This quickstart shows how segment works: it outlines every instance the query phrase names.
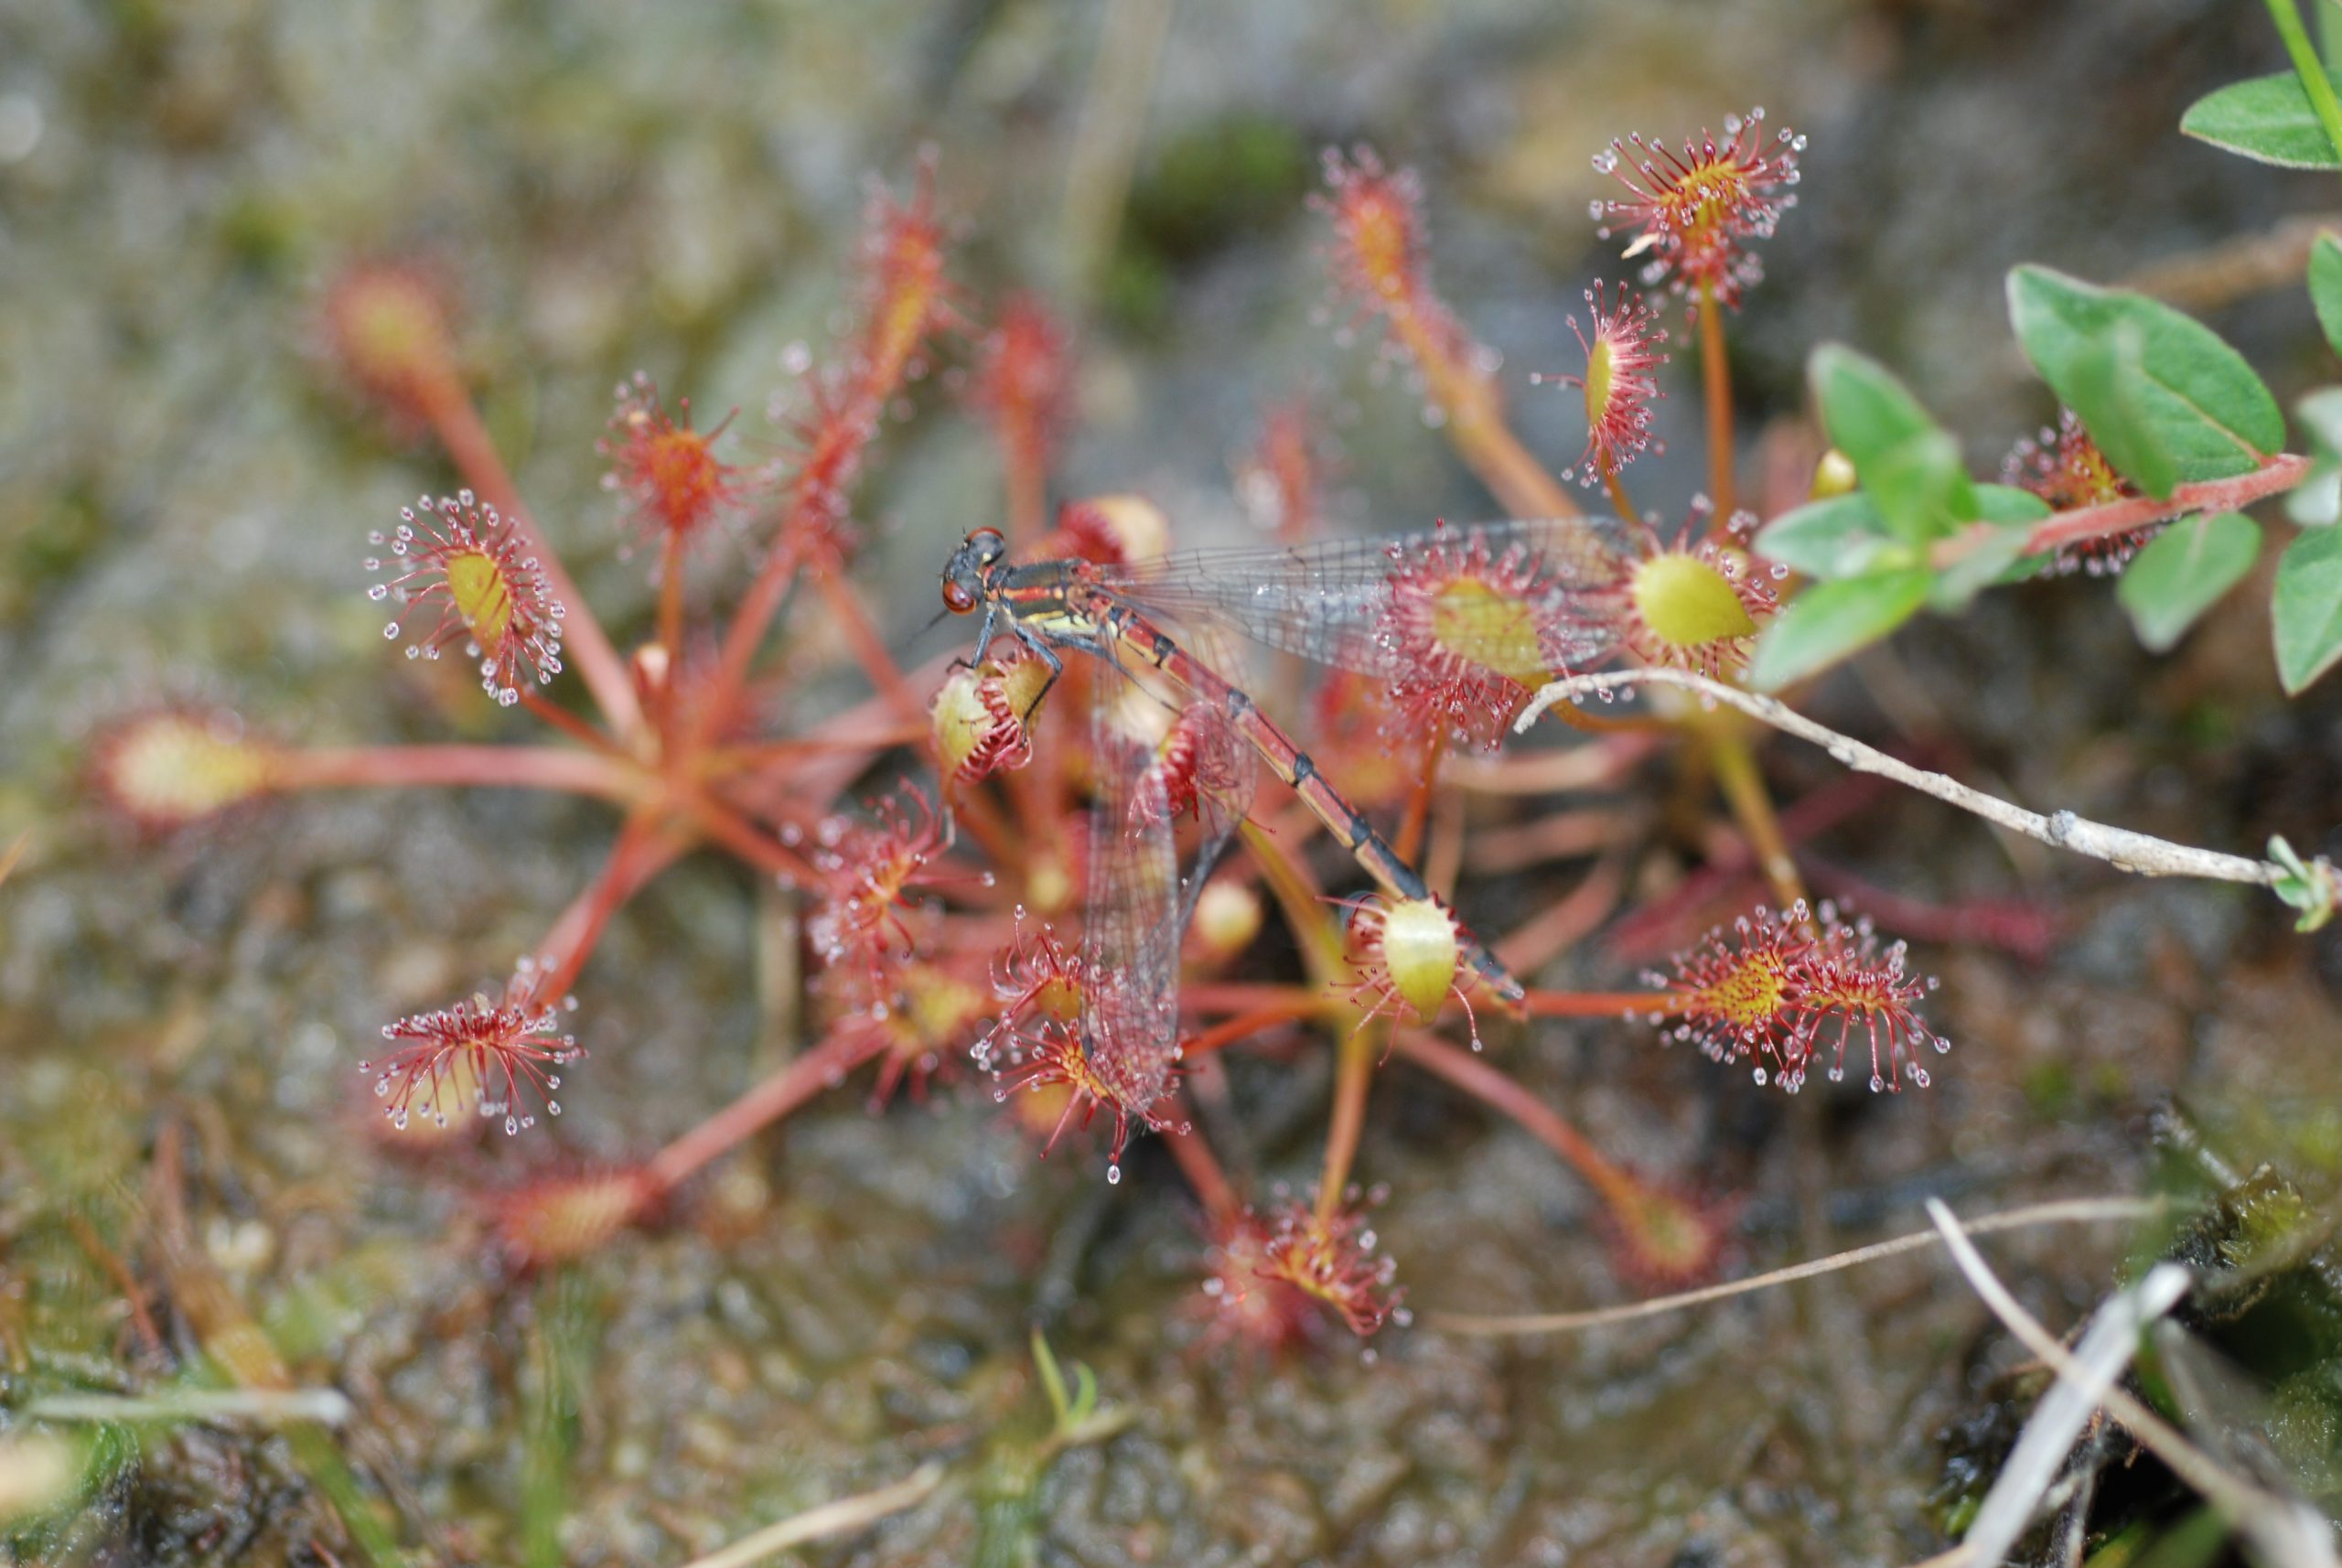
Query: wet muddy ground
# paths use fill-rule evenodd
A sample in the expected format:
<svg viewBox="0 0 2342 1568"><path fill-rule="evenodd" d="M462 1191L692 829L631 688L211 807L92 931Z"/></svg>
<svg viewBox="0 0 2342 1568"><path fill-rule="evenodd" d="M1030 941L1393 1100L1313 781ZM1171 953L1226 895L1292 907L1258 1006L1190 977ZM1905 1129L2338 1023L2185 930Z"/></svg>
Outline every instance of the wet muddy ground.
<svg viewBox="0 0 2342 1568"><path fill-rule="evenodd" d="M34 128L0 181L0 832L34 837L0 907L0 1430L38 1394L172 1386L195 1323L258 1326L295 1383L339 1388L357 1412L332 1437L205 1423L106 1429L93 1506L23 1546L56 1562L681 1562L780 1516L947 1461L952 1482L875 1530L807 1551L823 1563L1341 1564L1904 1563L1937 1551L1964 1488L1959 1432L1989 1425L2022 1359L1938 1256L1921 1254L1720 1308L1566 1339L1488 1341L1441 1333L1436 1313L1575 1308L1629 1299L1585 1190L1528 1135L1395 1069L1376 1092L1362 1163L1416 1326L1266 1363L1199 1347L1196 1210L1157 1147L1110 1190L1090 1149L1041 1163L980 1089L868 1115L858 1091L831 1096L697 1186L670 1221L535 1278L508 1278L485 1246L477 1198L532 1174L638 1155L707 1114L771 1065L756 959L768 898L726 863L686 861L628 908L578 986L586 1062L548 1135L403 1156L374 1143L357 1061L382 1019L480 984L534 940L603 853L598 807L486 791L316 796L159 846L113 832L75 791L91 725L156 698L228 703L267 731L322 743L510 734L476 696L392 668L359 565L364 532L446 469L337 390L308 332L318 279L350 254L426 252L459 286L475 387L531 500L607 619L639 632L651 605L595 483L609 384L639 365L780 451L762 411L793 345L825 338L846 292L862 187L935 140L972 299L1023 280L1087 305L1080 414L1059 488L1147 491L1198 538L1231 526L1230 467L1264 401L1314 390L1342 461L1334 517L1361 530L1488 511L1406 392L1333 339L1305 196L1320 145L1366 137L1424 171L1442 286L1513 369L1569 366L1566 311L1609 258L1584 220L1593 148L1632 128L1679 135L1756 102L1813 136L1803 185L1738 333L1749 424L1797 417L1803 349L1838 336L1889 359L1968 439L1979 472L2051 411L2007 345L1999 277L2026 258L2106 280L2337 201L2326 183L2254 171L2176 137L2178 111L2205 87L2280 63L2255 15L2208 4L1179 5L1159 57L1124 223L1095 244L1063 199L1098 24L1088 7L1026 3L535 9L32 4L0 22L0 132ZM2007 845L1928 801L1881 796L1810 844L1814 863L1907 899L2021 901L2055 933L2041 951L1922 943L1953 1051L1926 1092L1762 1094L1638 1025L1492 1026L1496 1058L1640 1168L1736 1204L1736 1266L1756 1269L1916 1228L1927 1194L1974 1214L2049 1197L2138 1193L2200 1167L2155 1135L2171 1110L2242 1172L2266 1159L2320 1211L2342 1169L2342 948L2233 888L2150 885ZM2142 654L2102 585L2076 578L1994 595L1959 625L1927 620L1805 699L1813 713L2047 806L2240 851L2278 832L2330 853L2342 807L2342 696L2278 694L2261 592L2241 591L2170 658ZM860 568L903 649L918 649L940 553L998 504L983 436L933 388L888 432L858 509L875 536ZM1300 1185L1316 1170L1327 1069L1307 1053L1232 1062L1231 1162ZM1991 1255L2036 1313L2063 1328L2111 1288L2133 1237L2111 1229L2010 1236ZM2295 1456L2328 1458L2342 1423L2330 1307L2310 1299L2264 1374ZM1035 1475L1034 1324L1130 1421ZM2330 371L2293 289L2209 311L2288 398ZM1679 378L1640 490L1676 511L1700 484L1696 396ZM1520 426L1556 466L1575 455L1574 409L1518 391ZM1548 981L1616 987L1653 957L1592 940ZM1476 887L1497 924L1551 902L1569 867ZM1767 750L1784 800L1840 782L1824 757ZM844 703L856 676L811 650L806 679ZM150 1346L109 1259L159 1317Z"/></svg>

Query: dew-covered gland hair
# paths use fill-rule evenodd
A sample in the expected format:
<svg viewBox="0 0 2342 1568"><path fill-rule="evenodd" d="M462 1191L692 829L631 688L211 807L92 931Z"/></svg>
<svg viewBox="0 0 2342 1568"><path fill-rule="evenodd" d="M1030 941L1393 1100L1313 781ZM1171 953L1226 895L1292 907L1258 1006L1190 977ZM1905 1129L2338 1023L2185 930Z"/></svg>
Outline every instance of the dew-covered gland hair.
<svg viewBox="0 0 2342 1568"><path fill-rule="evenodd" d="M2060 408L2057 427L2041 429L2035 437L2020 440L2004 460L2003 481L2036 495L2057 511L2081 510L2135 496L2140 492L2117 472L2072 410ZM2154 521L2136 528L2064 544L2051 554L2047 570L2061 575L2080 571L2092 575L2115 575L2165 525Z"/></svg>
<svg viewBox="0 0 2342 1568"><path fill-rule="evenodd" d="M499 999L479 993L451 1006L403 1018L383 1026L381 1035L392 1047L388 1055L359 1063L359 1070L374 1076L374 1090L393 1127L404 1129L412 1116L427 1116L444 1125L451 1116L467 1112L501 1120L508 1135L535 1125L537 1105L550 1115L560 1115L561 1069L586 1054L572 1035L563 1032L562 1018L575 1003L549 1001L543 993L544 971L531 961L522 963Z"/></svg>
<svg viewBox="0 0 2342 1568"><path fill-rule="evenodd" d="M467 489L450 497L424 498L403 510L395 530L371 534L367 569L382 576L368 590L370 598L393 607L385 639L404 641L408 658L436 659L448 646L458 646L478 666L483 688L502 706L516 703L523 677L543 684L559 672L564 606L553 597L538 562L510 521Z"/></svg>
<svg viewBox="0 0 2342 1568"><path fill-rule="evenodd" d="M1494 548L1479 529L1449 530L1442 523L1428 544L1396 553L1374 634L1382 652L1391 703L1418 731L1445 726L1475 742L1493 748L1535 688L1582 664L1610 639L1606 630L1587 624L1581 607L1547 572L1542 556L1520 540Z"/></svg>
<svg viewBox="0 0 2342 1568"><path fill-rule="evenodd" d="M1050 678L1046 664L1021 643L1000 638L983 662L953 671L942 683L930 708L931 735L940 772L949 783L972 785L993 774L1020 768L1032 759L1030 717Z"/></svg>
<svg viewBox="0 0 2342 1568"><path fill-rule="evenodd" d="M1591 332L1573 316L1569 323L1586 358L1584 375L1542 374L1531 376L1531 383L1575 386L1583 391L1587 429L1587 445L1574 467L1563 474L1588 488L1601 483L1605 470L1616 472L1646 449L1664 451L1651 437L1652 402L1663 394L1651 372L1669 357L1659 348L1669 337L1648 301L1622 287L1613 304L1603 282L1585 291Z"/></svg>
<svg viewBox="0 0 2342 1568"><path fill-rule="evenodd" d="M1644 528L1644 550L1627 572L1616 596L1620 642L1638 663L1689 669L1714 679L1745 665L1756 637L1780 606L1773 584L1783 575L1781 567L1762 567L1748 554L1746 541L1756 523L1753 513L1738 511L1719 529L1703 531L1709 505L1702 497L1671 542L1663 542L1655 529Z"/></svg>
<svg viewBox="0 0 2342 1568"><path fill-rule="evenodd" d="M674 416L665 411L653 381L639 371L616 388L616 409L597 449L610 462L602 487L622 498L637 534L649 542L667 539L687 542L736 510L753 484L750 472L718 459L713 445L730 424L731 415L705 433L693 429L690 400L679 400Z"/></svg>
<svg viewBox="0 0 2342 1568"><path fill-rule="evenodd" d="M1362 1198L1354 1193L1330 1214L1321 1216L1314 1204L1295 1198L1279 1205L1270 1220L1256 1268L1262 1278L1287 1284L1331 1309L1360 1338L1373 1335L1387 1320L1407 1321L1400 1302L1404 1292L1395 1288L1396 1263L1379 1251L1380 1237L1367 1221L1366 1211L1386 1196L1379 1189Z"/></svg>
<svg viewBox="0 0 2342 1568"><path fill-rule="evenodd" d="M1937 981L1909 972L1905 943L1882 944L1867 918L1848 919L1830 902L1810 910L1801 901L1781 915L1762 908L1708 935L1700 947L1675 959L1673 974L1645 977L1669 993L1654 1011L1677 1019L1671 1036L1697 1045L1711 1058L1727 1064L1757 1058L1753 1075L1759 1086L1772 1080L1792 1094L1803 1085L1810 1061L1825 1048L1832 1052L1827 1077L1841 1080L1849 1046L1867 1046L1873 1091L1898 1090L1904 1075L1924 1089L1930 1076L1916 1057L1921 1044L1944 1053L1950 1042L1929 1028L1917 1009Z"/></svg>
<svg viewBox="0 0 2342 1568"><path fill-rule="evenodd" d="M1610 144L1592 159L1596 172L1615 177L1628 192L1623 198L1594 199L1590 208L1601 238L1633 230L1626 257L1649 257L1640 276L1647 286L1665 283L1674 294L1710 294L1726 308L1736 308L1747 289L1761 278L1761 264L1752 243L1772 236L1783 213L1793 207L1805 137L1784 129L1767 136L1763 109L1726 117L1722 142L1707 132L1685 140L1679 152L1638 134Z"/></svg>
<svg viewBox="0 0 2342 1568"><path fill-rule="evenodd" d="M925 793L906 785L898 792L874 804L874 821L840 813L822 820L809 858L822 878L818 901L806 924L809 940L824 964L837 970L859 969L866 974L874 996L887 993L886 967L910 955L913 940L903 918L912 888L931 879L927 867L950 846L950 818L940 817Z"/></svg>
<svg viewBox="0 0 2342 1568"><path fill-rule="evenodd" d="M1468 992L1477 974L1465 961L1469 940L1453 911L1435 897L1402 900L1370 895L1356 903L1348 924L1348 952L1354 977L1348 999L1364 1011L1363 1023L1378 1016L1404 1015L1413 1023L1431 1024L1451 997L1463 1006L1474 1048L1481 1045Z"/></svg>

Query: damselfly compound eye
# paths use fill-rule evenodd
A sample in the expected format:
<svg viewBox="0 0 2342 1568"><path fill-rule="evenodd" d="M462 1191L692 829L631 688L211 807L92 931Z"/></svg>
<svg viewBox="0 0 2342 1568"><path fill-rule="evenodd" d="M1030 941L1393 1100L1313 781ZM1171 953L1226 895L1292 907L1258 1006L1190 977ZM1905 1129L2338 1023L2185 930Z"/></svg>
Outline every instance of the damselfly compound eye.
<svg viewBox="0 0 2342 1568"><path fill-rule="evenodd" d="M963 585L948 575L941 583L941 600L949 611L955 614L969 614L975 608L976 599Z"/></svg>

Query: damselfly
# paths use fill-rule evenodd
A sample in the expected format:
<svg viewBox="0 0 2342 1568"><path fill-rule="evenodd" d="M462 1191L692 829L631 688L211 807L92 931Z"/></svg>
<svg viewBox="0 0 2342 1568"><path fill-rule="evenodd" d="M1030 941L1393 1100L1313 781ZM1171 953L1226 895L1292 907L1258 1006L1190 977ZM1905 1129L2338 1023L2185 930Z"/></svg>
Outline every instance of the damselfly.
<svg viewBox="0 0 2342 1568"><path fill-rule="evenodd" d="M1068 958L1045 927L1032 945L1012 950L1008 973L994 976L1007 1009L976 1047L976 1058L1000 1079L1000 1097L1017 1090L1060 1087L1068 1097L1049 1144L1079 1116L1084 1123L1102 1107L1113 1117L1108 1180L1120 1178L1120 1156L1133 1122L1171 1130L1155 1108L1169 1091L1178 1056L1178 953L1198 891L1248 804L1250 769L1233 766L1234 739L1215 710L1194 708L1178 722L1200 719L1185 743L1198 750L1180 769L1166 767L1164 748L1112 687L1101 682L1092 714L1091 768L1095 789L1090 817L1083 934L1078 957ZM1181 875L1173 824L1182 807L1166 783L1174 775L1202 827L1192 868ZM1078 996L1078 1015L1065 1017L1069 996Z"/></svg>
<svg viewBox="0 0 2342 1568"><path fill-rule="evenodd" d="M953 613L983 612L975 657L981 660L995 635L1011 634L1059 674L1062 650L1080 650L1115 666L1157 670L1220 715L1306 804L1380 887L1401 900L1428 897L1426 884L1246 693L1176 640L1155 618L1228 627L1267 646L1406 687L1428 682L1482 682L1522 693L1552 677L1599 660L1616 640L1605 596L1617 592L1628 556L1613 525L1595 519L1513 521L1371 540L1337 540L1294 547L1188 553L1116 565L1079 559L1009 564L1003 535L990 528L970 533L942 573L942 600ZM1466 959L1506 1004L1518 1003L1524 988L1483 946L1472 942Z"/></svg>

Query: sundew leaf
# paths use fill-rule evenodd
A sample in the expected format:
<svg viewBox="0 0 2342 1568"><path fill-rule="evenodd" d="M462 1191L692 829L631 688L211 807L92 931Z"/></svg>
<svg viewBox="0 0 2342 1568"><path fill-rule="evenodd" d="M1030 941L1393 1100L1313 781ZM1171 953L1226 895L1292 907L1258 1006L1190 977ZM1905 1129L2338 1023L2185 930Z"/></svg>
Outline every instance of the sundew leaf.
<svg viewBox="0 0 2342 1568"><path fill-rule="evenodd" d="M2184 113L2179 128L2184 134L2256 161L2294 168L2335 169L2342 165L2298 77L2291 71L2234 82L2200 99ZM2342 88L2342 76L2329 75Z"/></svg>
<svg viewBox="0 0 2342 1568"><path fill-rule="evenodd" d="M2282 684L2289 694L2297 694L2326 672L2342 655L2342 529L2327 528L2305 532L2294 541L2280 561L2272 602L2273 641Z"/></svg>
<svg viewBox="0 0 2342 1568"><path fill-rule="evenodd" d="M1757 643L1750 677L1757 687L1774 691L1885 637L1914 614L1926 600L1934 575L1923 568L1906 568L1814 585L1798 596L1775 619Z"/></svg>
<svg viewBox="0 0 2342 1568"><path fill-rule="evenodd" d="M1848 457L1890 532L1907 540L1921 542L1949 534L1975 515L1972 484L1962 466L1957 441L1936 423L1893 375L1875 361L1840 344L1824 344L1809 359L1809 378L1831 443Z"/></svg>
<svg viewBox="0 0 2342 1568"><path fill-rule="evenodd" d="M2169 650L2202 615L2251 569L2262 541L2260 527L2242 514L2231 511L2175 522L2146 545L2123 571L2115 594L2144 648L2158 653Z"/></svg>
<svg viewBox="0 0 2342 1568"><path fill-rule="evenodd" d="M2342 241L2330 231L2321 231L2313 242L2307 269L2307 285L2316 316L2326 340L2337 354L2342 354Z"/></svg>
<svg viewBox="0 0 2342 1568"><path fill-rule="evenodd" d="M2210 330L2175 310L2135 293L2099 287L2047 268L2026 264L2010 272L2007 288L2012 323L2028 359L2062 401L2074 410L2115 467L2151 494L2166 497L2177 483L2231 478L2250 471L2283 445L2284 420L2272 394L2242 358Z"/></svg>

